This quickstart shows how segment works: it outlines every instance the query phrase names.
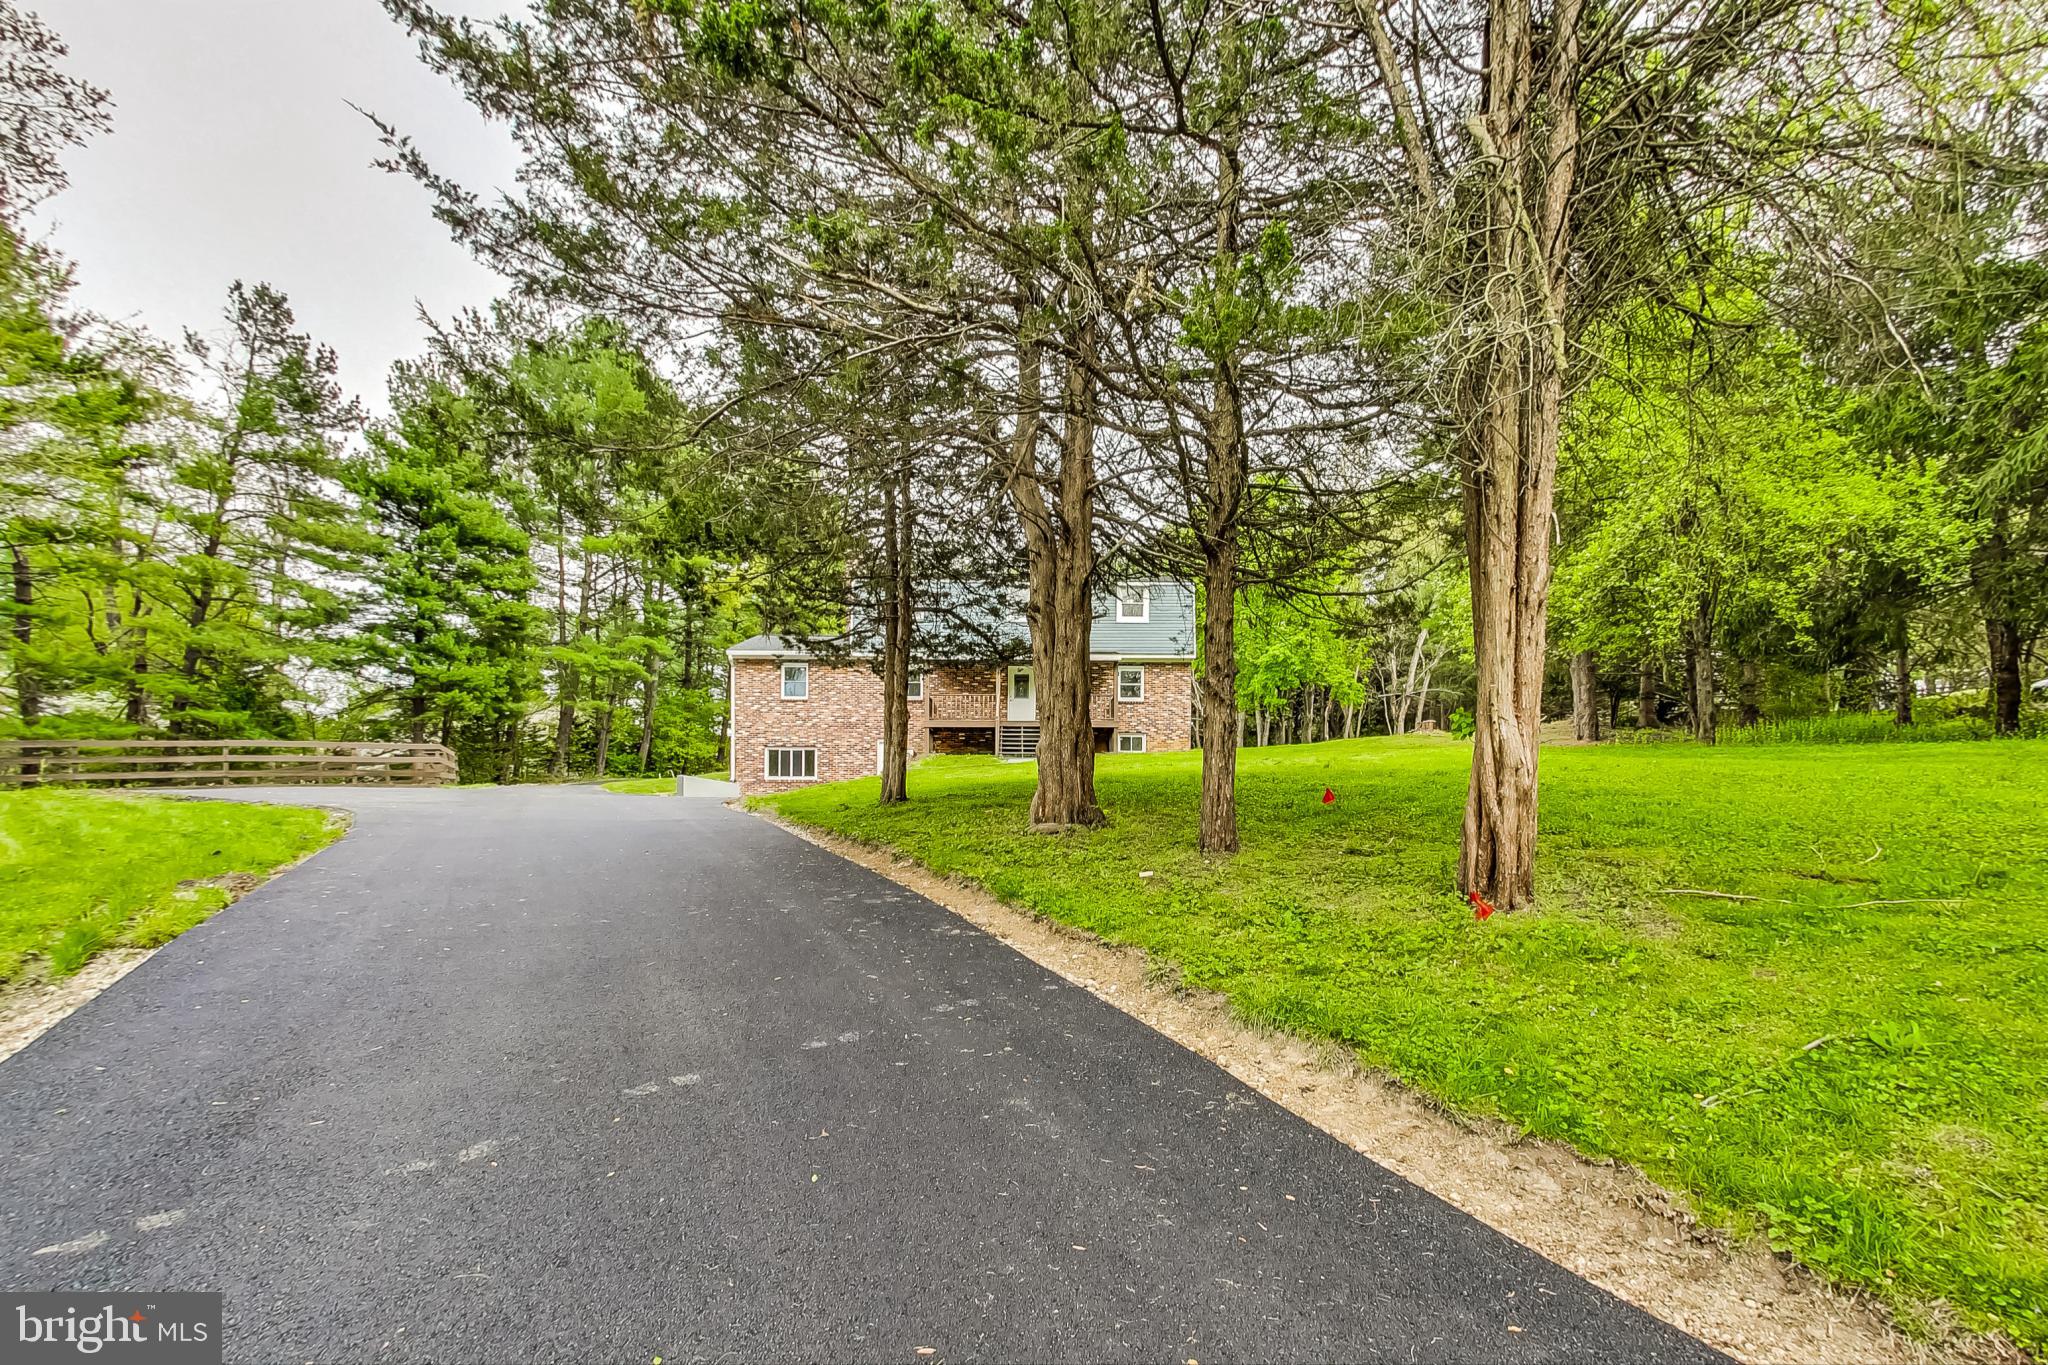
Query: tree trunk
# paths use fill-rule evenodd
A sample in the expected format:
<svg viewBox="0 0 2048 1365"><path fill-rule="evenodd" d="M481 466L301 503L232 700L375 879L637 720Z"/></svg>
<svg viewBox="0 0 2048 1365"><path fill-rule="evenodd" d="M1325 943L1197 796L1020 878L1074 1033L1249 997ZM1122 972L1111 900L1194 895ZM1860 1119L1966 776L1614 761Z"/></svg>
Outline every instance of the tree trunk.
<svg viewBox="0 0 2048 1365"><path fill-rule="evenodd" d="M1466 470L1464 499L1468 532L1477 687L1474 756L1464 819L1459 888L1501 910L1519 909L1533 902L1533 864L1537 823L1539 725L1549 574L1549 515L1555 470L1558 387L1555 376L1537 380L1537 392L1525 401L1519 383L1497 372L1477 465Z"/></svg>
<svg viewBox="0 0 2048 1365"><path fill-rule="evenodd" d="M1491 0L1486 23L1482 110L1467 126L1483 145L1485 168L1478 219L1465 238L1476 287L1483 292L1488 323L1456 384L1463 442L1463 510L1470 573L1477 688L1473 761L1463 827L1459 889L1506 912L1531 904L1537 831L1540 706L1545 658L1554 494L1565 377L1570 210L1576 163L1579 3L1565 0L1544 35L1552 87L1568 97L1535 118L1537 26L1527 0Z"/></svg>
<svg viewBox="0 0 2048 1365"><path fill-rule="evenodd" d="M240 433L231 433L227 444L223 485L216 495L208 525L209 529L201 556L204 576L186 624L195 635L209 620L216 601L215 573L224 547L228 513L238 479L240 463ZM195 639L184 650L179 672L186 685L171 701L173 719L171 729L174 736L182 736L189 731L182 714L191 706L191 693L205 654Z"/></svg>
<svg viewBox="0 0 2048 1365"><path fill-rule="evenodd" d="M131 601L128 616L135 642L134 653L125 694L124 718L127 724L140 727L146 722L148 697L144 680L150 673L148 609L139 590L131 588ZM138 550L136 563L141 564L142 551Z"/></svg>
<svg viewBox="0 0 2048 1365"><path fill-rule="evenodd" d="M1415 682L1421 673L1421 652L1430 640L1430 625L1415 629L1415 649L1409 650L1409 669L1405 683L1401 685L1401 668L1395 666L1395 679L1401 688L1395 708L1395 735L1408 735L1411 717L1416 724L1421 724L1421 692L1415 691Z"/></svg>
<svg viewBox="0 0 2048 1365"><path fill-rule="evenodd" d="M618 701L618 686L614 681L608 689L603 707L600 713L595 738L595 776L602 778L608 774L609 751Z"/></svg>
<svg viewBox="0 0 2048 1365"><path fill-rule="evenodd" d="M640 735L636 751L636 771L644 776L650 769L663 660L657 649L651 645L643 653L642 667L645 673L642 683L640 703ZM644 625L653 626L655 592L651 582L643 578L641 616Z"/></svg>
<svg viewBox="0 0 2048 1365"><path fill-rule="evenodd" d="M575 694L575 674L572 666L563 664L562 694L558 703L555 746L550 766L550 773L557 777L566 776L569 767L577 709Z"/></svg>
<svg viewBox="0 0 2048 1365"><path fill-rule="evenodd" d="M560 665L556 740L551 772L556 777L565 776L569 769L578 704L579 678L575 664L564 661ZM559 540L561 529L558 521L558 644L564 646L569 642L566 612L566 557ZM591 567L587 556L582 560L575 634L575 641L580 645L587 630Z"/></svg>
<svg viewBox="0 0 2048 1365"><path fill-rule="evenodd" d="M680 671L679 687L687 690L695 686L697 639L694 587L695 583L693 578L683 594L683 638L681 654L679 661Z"/></svg>
<svg viewBox="0 0 2048 1365"><path fill-rule="evenodd" d="M1573 705L1574 739L1583 742L1594 742L1600 740L1600 724L1597 667L1592 651L1582 650L1572 654L1570 665Z"/></svg>
<svg viewBox="0 0 2048 1365"><path fill-rule="evenodd" d="M30 563L20 545L11 545L12 577L12 634L15 646L13 670L19 718L26 728L40 723L42 706L42 690L39 676L30 657L34 646L34 582Z"/></svg>
<svg viewBox="0 0 2048 1365"><path fill-rule="evenodd" d="M1902 611L1893 629L1894 697L1894 723L1899 726L1911 726L1914 722L1914 691L1910 655L1910 620Z"/></svg>
<svg viewBox="0 0 2048 1365"><path fill-rule="evenodd" d="M408 741L416 744L425 743L425 732L428 710L428 700L423 690L416 684L408 691Z"/></svg>
<svg viewBox="0 0 2048 1365"><path fill-rule="evenodd" d="M1688 706L1694 738L1702 743L1713 744L1716 740L1716 683L1712 644L1712 620L1707 605L1700 603L1686 631L1687 656Z"/></svg>
<svg viewBox="0 0 2048 1365"><path fill-rule="evenodd" d="M1994 733L2000 736L2018 735L2022 694L2020 662L2021 648L2019 627L2013 619L1987 619L1987 638L1990 659L1991 711Z"/></svg>
<svg viewBox="0 0 2048 1365"><path fill-rule="evenodd" d="M1396 732L1404 734L1422 722L1426 690L1426 676L1423 671L1424 653L1429 636L1429 628L1419 627L1410 658L1404 687L1401 693L1398 714L1400 729Z"/></svg>
<svg viewBox="0 0 2048 1365"><path fill-rule="evenodd" d="M1657 708L1659 685L1658 669L1654 660L1646 657L1639 662L1637 705L1637 729L1642 730L1656 728L1658 724Z"/></svg>
<svg viewBox="0 0 2048 1365"><path fill-rule="evenodd" d="M1199 847L1206 853L1235 853L1240 846L1235 803L1236 749L1241 726L1236 697L1237 669L1234 647L1234 614L1238 548L1234 534L1225 542L1206 543L1203 612L1203 671L1200 681L1203 764L1199 819Z"/></svg>
<svg viewBox="0 0 2048 1365"><path fill-rule="evenodd" d="M1094 790L1094 742L1089 710L1089 649L1093 612L1095 486L1094 482L1096 322L1089 317L1074 325L1066 370L1053 499L1047 500L1039 479L1038 454L1043 353L1038 342L1020 336L1020 409L1007 485L1025 536L1028 570L1028 600L1040 733L1037 756L1037 784L1030 810L1032 828L1046 832L1107 823Z"/></svg>
<svg viewBox="0 0 2048 1365"><path fill-rule="evenodd" d="M1240 520L1249 476L1240 412L1239 375L1236 352L1227 350L1216 356L1216 376L1204 435L1206 470L1201 545L1204 559L1203 672L1199 685L1203 758L1198 844L1207 853L1235 853L1240 847L1235 801L1237 716L1234 617L1240 549ZM1228 122L1221 130L1216 151L1217 201L1215 260L1219 279L1236 268L1239 248L1239 220L1242 171L1237 125ZM1234 16L1226 16L1221 45L1235 51L1237 33Z"/></svg>
<svg viewBox="0 0 2048 1365"><path fill-rule="evenodd" d="M131 670L131 676L127 690L124 711L124 719L128 725L139 726L145 724L147 695L143 679L150 671L147 653L138 653Z"/></svg>
<svg viewBox="0 0 2048 1365"><path fill-rule="evenodd" d="M1738 699L1739 707L1738 724L1744 727L1753 727L1761 723L1762 670L1759 661L1751 656L1741 660L1738 687Z"/></svg>
<svg viewBox="0 0 2048 1365"><path fill-rule="evenodd" d="M914 622L912 546L912 504L909 477L910 454L906 441L899 450L897 467L883 479L883 545L888 587L883 616L883 654L884 724L879 803L885 805L907 801L909 706L907 691Z"/></svg>
<svg viewBox="0 0 2048 1365"><path fill-rule="evenodd" d="M2001 736L2017 735L2021 705L2020 634L2014 604L2012 552L2007 533L2008 514L2002 509L1993 513L1991 531L1973 552L1971 570L1972 586L1985 621L1989 660L1990 712L1994 733Z"/></svg>
<svg viewBox="0 0 2048 1365"><path fill-rule="evenodd" d="M661 662L659 655L650 649L645 656L644 665L647 675L643 681L641 704L641 733L637 753L637 771L642 774L649 772L655 729L655 722L658 703Z"/></svg>

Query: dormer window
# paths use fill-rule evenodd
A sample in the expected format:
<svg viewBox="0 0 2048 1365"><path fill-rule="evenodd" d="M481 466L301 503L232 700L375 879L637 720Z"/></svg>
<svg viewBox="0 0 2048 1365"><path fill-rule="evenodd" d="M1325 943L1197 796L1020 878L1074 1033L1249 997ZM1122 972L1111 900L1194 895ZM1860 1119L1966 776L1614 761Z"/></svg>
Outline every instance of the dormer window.
<svg viewBox="0 0 2048 1365"><path fill-rule="evenodd" d="M1125 584L1118 589L1116 618L1118 622L1145 622L1149 620L1149 587L1142 584Z"/></svg>

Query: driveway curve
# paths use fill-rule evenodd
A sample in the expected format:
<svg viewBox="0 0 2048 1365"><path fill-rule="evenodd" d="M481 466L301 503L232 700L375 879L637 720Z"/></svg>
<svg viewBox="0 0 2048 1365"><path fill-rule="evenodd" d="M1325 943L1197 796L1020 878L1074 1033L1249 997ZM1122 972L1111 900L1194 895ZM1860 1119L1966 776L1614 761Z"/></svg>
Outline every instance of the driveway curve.
<svg viewBox="0 0 2048 1365"><path fill-rule="evenodd" d="M0 1068L0 1281L10 1289L223 1290L229 1360L1284 1360L1704 1362L1721 1358L1363 1158L1212 1066L918 896L765 823L712 803L571 789L240 791L238 798L346 806L357 818L348 837L176 941Z"/></svg>

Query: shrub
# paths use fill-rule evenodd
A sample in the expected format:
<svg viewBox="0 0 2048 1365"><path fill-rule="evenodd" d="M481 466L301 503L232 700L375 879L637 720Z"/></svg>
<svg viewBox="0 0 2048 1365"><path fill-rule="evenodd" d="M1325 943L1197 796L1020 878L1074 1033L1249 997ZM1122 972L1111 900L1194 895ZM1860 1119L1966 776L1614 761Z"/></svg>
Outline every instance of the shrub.
<svg viewBox="0 0 2048 1365"><path fill-rule="evenodd" d="M1937 696L1926 696L1915 698L1914 713L1916 721L1938 721L1966 717L1987 718L1989 714L1989 692L1983 688L1961 690Z"/></svg>

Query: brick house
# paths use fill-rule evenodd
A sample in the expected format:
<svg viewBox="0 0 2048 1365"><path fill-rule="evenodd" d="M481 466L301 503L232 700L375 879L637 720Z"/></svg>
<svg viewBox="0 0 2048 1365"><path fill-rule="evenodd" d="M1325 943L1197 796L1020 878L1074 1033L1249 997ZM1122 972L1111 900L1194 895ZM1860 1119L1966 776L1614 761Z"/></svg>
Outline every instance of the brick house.
<svg viewBox="0 0 2048 1365"><path fill-rule="evenodd" d="M814 648L816 642L762 634L735 644L728 652L732 779L748 794L780 790L814 781L836 781L879 773L883 739L883 688L869 654ZM1091 633L1091 710L1098 752L1182 751L1191 747L1195 624L1193 591L1183 583L1157 580L1129 582L1098 598ZM912 662L909 744L910 755L980 753L1027 759L1035 750L1037 689L1028 647L1019 644L1003 663ZM995 638L1027 639L1022 612L1008 607L997 614Z"/></svg>

